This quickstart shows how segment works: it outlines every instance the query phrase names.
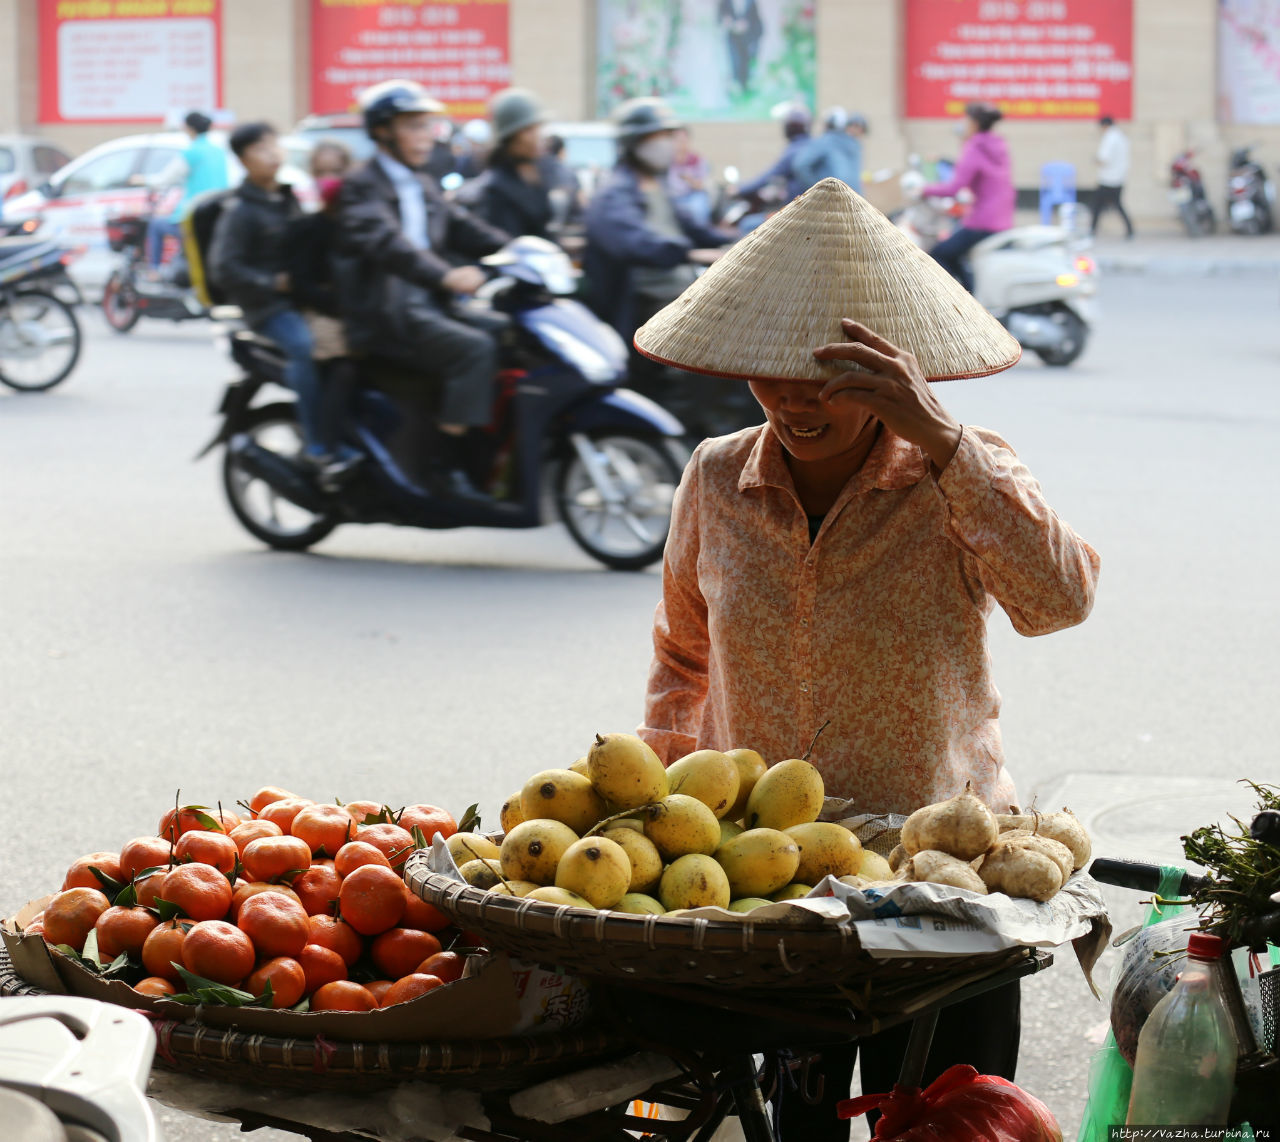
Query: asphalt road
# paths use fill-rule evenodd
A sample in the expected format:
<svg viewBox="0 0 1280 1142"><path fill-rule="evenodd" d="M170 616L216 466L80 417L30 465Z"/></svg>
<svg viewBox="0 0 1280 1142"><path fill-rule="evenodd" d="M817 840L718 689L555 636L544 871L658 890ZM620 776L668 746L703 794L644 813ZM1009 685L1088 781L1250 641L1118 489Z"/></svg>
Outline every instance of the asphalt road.
<svg viewBox="0 0 1280 1142"><path fill-rule="evenodd" d="M421 533L383 527L341 530L308 556L268 553L239 528L222 502L215 461L190 462L214 424L211 413L230 368L205 326L145 325L121 339L90 313L84 361L66 385L45 395L0 394L0 618L1 913L54 888L73 858L151 830L179 787L187 800L231 802L270 782L313 796L437 802L457 811L477 800L492 822L501 799L532 771L576 759L596 730L630 730L639 720L659 574L603 572L556 526L529 533ZM1001 431L1039 477L1051 502L1101 553L1103 570L1096 611L1083 627L1039 640L1020 639L999 613L992 623L992 652L1003 695L1007 755L1024 800L1055 808L1066 801L1092 825L1098 852L1175 859L1178 833L1250 804L1236 779L1280 780L1280 677L1274 458L1280 454L1280 324L1273 278L1114 278L1105 283L1103 324L1082 363L1062 372L1029 361L1003 377L946 385L941 395L961 420ZM1073 1138L1084 1098L1088 1061L1107 1019L1066 949L1052 970L1025 985L1022 1083L1048 1103ZM235 1130L163 1112L169 1139L232 1139ZM1116 930L1134 923L1136 899L1114 893Z"/></svg>

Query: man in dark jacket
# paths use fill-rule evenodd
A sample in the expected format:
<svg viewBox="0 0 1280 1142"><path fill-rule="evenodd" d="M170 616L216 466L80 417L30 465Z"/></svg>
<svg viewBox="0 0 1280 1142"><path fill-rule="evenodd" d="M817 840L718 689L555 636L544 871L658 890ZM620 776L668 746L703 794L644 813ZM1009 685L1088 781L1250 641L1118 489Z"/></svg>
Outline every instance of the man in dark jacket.
<svg viewBox="0 0 1280 1142"><path fill-rule="evenodd" d="M252 122L239 127L231 134L230 147L245 169L246 178L220 216L214 231L209 258L210 275L230 301L241 308L247 325L276 343L286 353L285 381L297 395L299 418L304 438L304 458L324 471L337 464L321 427L319 380L312 356L312 341L307 325L293 303L288 251L291 223L303 213L289 186L276 180L285 155L271 126L263 122Z"/></svg>
<svg viewBox="0 0 1280 1142"><path fill-rule="evenodd" d="M487 278L476 264L454 265L455 260L480 258L504 245L509 236L445 200L435 180L421 170L432 147L432 121L444 108L415 83L390 80L366 91L360 98L367 132L379 148L376 156L345 179L339 201L340 248L345 263L338 282L349 343L355 353L392 359L416 371L427 372L442 382L443 394L437 417L436 494L488 506L493 501L473 486L465 471L465 434L490 422L498 353L491 335L450 317L445 308L450 296L474 293Z"/></svg>
<svg viewBox="0 0 1280 1142"><path fill-rule="evenodd" d="M593 309L630 344L636 328L680 294L696 277L696 265L712 264L732 237L695 221L672 203L666 176L676 151L675 131L682 125L662 100L649 97L623 103L614 114L620 151L619 162L590 203L586 218L587 245L584 263Z"/></svg>

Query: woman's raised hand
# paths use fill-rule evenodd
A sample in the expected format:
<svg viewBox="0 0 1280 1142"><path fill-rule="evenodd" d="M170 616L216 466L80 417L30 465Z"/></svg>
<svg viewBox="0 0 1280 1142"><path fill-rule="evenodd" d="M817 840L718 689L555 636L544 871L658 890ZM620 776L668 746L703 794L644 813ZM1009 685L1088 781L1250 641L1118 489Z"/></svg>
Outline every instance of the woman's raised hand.
<svg viewBox="0 0 1280 1142"><path fill-rule="evenodd" d="M838 401L851 401L863 405L895 434L923 448L939 471L945 468L957 450L961 437L961 426L937 399L913 355L897 347L862 324L847 318L841 322L848 341L824 345L814 350L814 357L821 361L848 361L866 370L843 372L825 384L820 394L820 400L833 405Z"/></svg>

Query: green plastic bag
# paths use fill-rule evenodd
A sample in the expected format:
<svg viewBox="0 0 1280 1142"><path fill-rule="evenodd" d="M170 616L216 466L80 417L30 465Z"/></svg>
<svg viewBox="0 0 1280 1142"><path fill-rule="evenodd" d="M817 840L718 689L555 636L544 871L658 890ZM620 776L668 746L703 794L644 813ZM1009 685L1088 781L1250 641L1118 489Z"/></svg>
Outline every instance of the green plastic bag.
<svg viewBox="0 0 1280 1142"><path fill-rule="evenodd" d="M1076 1142L1109 1142L1109 1126L1125 1124L1132 1081L1132 1069L1118 1047L1110 1030L1103 1047L1093 1055L1090 1066L1088 1098ZM1178 896L1185 869L1163 865L1157 895L1164 900L1174 899ZM1153 901L1148 907L1143 926L1148 926L1185 911L1185 906L1174 904L1159 906Z"/></svg>

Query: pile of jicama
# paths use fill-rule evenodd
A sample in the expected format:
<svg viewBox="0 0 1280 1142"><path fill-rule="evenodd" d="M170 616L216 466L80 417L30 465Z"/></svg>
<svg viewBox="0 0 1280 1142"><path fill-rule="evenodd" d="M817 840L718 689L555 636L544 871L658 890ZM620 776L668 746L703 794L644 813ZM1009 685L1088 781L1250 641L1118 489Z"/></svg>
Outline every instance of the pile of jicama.
<svg viewBox="0 0 1280 1142"><path fill-rule="evenodd" d="M966 788L963 793L945 801L920 808L909 816L902 827L900 843L888 857L897 880L939 883L983 894L998 892L1043 902L1050 900L1073 873L1089 861L1092 849L1086 829L1070 810L1047 814L1034 812L998 816ZM842 877L845 882L860 886L867 883L856 877Z"/></svg>

